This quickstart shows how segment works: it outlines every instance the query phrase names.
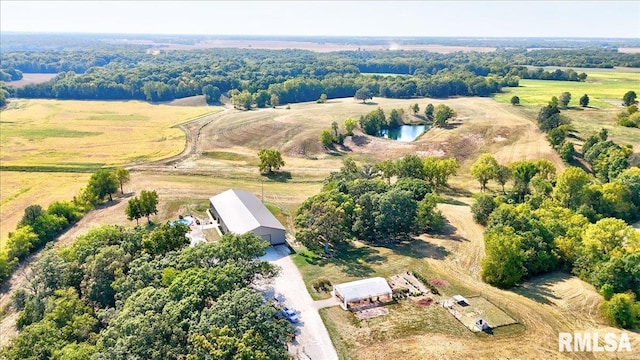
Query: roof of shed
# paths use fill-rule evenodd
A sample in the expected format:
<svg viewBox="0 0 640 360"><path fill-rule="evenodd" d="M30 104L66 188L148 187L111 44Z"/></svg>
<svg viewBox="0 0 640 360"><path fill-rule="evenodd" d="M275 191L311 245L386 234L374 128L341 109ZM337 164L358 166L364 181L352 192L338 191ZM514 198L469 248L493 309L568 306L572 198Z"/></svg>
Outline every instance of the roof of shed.
<svg viewBox="0 0 640 360"><path fill-rule="evenodd" d="M389 294L393 293L389 285L385 279L380 277L375 277L336 285L333 288L342 295L347 302L360 300L381 295Z"/></svg>
<svg viewBox="0 0 640 360"><path fill-rule="evenodd" d="M260 227L267 227L282 230L286 229L253 193L240 190L230 189L210 198L210 202L214 206L220 217L230 231L237 234L242 234L256 229Z"/></svg>

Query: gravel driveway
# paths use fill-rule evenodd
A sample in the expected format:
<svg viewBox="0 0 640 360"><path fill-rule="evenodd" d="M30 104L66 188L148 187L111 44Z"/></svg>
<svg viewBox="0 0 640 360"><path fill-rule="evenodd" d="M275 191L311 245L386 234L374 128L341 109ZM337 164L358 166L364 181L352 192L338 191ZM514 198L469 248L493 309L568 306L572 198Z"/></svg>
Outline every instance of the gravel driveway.
<svg viewBox="0 0 640 360"><path fill-rule="evenodd" d="M284 305L296 311L300 320L299 324L295 325L297 329L296 339L290 346L290 352L300 359L327 360L339 359L326 329L318 313L318 309L324 307L338 305L337 299L331 300L313 301L306 288L301 275L289 255L289 250L284 244L272 248L268 248L265 256L261 257L261 260L268 261L281 267L281 274L270 284L263 287L267 295L272 295L279 300L283 301Z"/></svg>

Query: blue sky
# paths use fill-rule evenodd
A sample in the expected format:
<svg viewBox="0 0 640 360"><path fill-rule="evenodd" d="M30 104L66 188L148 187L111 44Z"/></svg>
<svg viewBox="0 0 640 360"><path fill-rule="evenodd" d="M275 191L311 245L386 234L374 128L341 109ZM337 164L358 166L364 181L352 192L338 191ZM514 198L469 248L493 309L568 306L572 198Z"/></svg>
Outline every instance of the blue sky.
<svg viewBox="0 0 640 360"><path fill-rule="evenodd" d="M191 34L372 36L539 37L609 37L640 38L640 1L398 1L234 1L49 1L23 1L1 0L0 5L0 31Z"/></svg>

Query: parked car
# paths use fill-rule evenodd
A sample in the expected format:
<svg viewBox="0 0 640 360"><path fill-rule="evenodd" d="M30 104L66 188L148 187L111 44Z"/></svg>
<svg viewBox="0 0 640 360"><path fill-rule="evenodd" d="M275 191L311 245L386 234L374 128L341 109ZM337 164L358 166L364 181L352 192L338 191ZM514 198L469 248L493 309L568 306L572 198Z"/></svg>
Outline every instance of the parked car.
<svg viewBox="0 0 640 360"><path fill-rule="evenodd" d="M297 315L294 310L287 308L289 307L284 307L282 310L283 313L287 318L290 322L294 323L298 323L299 321L299 319Z"/></svg>

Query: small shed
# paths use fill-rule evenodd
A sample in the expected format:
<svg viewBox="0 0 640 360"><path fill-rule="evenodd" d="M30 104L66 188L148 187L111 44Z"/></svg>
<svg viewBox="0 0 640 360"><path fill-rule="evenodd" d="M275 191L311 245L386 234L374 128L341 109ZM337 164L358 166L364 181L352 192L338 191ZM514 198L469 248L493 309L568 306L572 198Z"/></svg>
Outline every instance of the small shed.
<svg viewBox="0 0 640 360"><path fill-rule="evenodd" d="M285 228L256 196L252 193L240 190L230 189L214 196L210 198L210 212L213 218L218 222L223 233L229 232L237 234L242 234L251 232L273 245L285 244Z"/></svg>
<svg viewBox="0 0 640 360"><path fill-rule="evenodd" d="M467 299L460 295L455 295L452 297L454 301L460 305L465 306L469 305L468 304Z"/></svg>
<svg viewBox="0 0 640 360"><path fill-rule="evenodd" d="M334 294L340 299L342 308L346 310L362 307L374 307L392 301L392 291L389 285L385 279L380 277L376 277L335 285L334 288Z"/></svg>

